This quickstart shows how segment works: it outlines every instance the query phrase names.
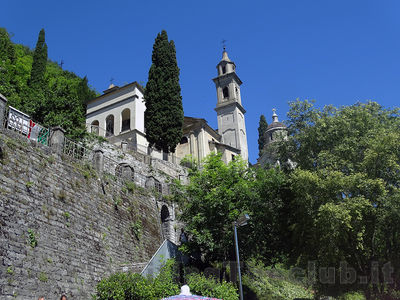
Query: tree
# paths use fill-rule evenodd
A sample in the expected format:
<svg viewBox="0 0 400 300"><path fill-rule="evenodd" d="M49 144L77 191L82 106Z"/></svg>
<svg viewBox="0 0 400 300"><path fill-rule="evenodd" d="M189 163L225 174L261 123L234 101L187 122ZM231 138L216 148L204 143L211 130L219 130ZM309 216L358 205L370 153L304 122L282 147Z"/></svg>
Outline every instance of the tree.
<svg viewBox="0 0 400 300"><path fill-rule="evenodd" d="M158 34L153 45L152 62L149 72L148 81L146 85L144 96L146 105L145 118L146 136L150 146L155 146L156 148L165 152L175 152L176 145L180 142L182 136L183 114L182 98L180 93L181 91L179 83L179 69L177 65L175 46L173 40L169 41L165 30Z"/></svg>
<svg viewBox="0 0 400 300"><path fill-rule="evenodd" d="M85 121L86 101L95 97L97 93L89 87L87 78L80 78L74 73L61 69L58 64L47 60L47 52L44 40L44 30L39 35L38 44L34 52L27 47L22 45L12 43L6 29L0 28L0 93L4 94L8 99L8 104L30 115L34 121L48 127L55 126L61 126L66 130L68 137L81 138L86 134ZM33 78L43 78L38 80L30 80ZM32 83L41 81L40 85ZM36 59L32 58L36 55ZM41 71L37 72L39 68Z"/></svg>
<svg viewBox="0 0 400 300"><path fill-rule="evenodd" d="M180 218L186 225L185 231L191 236L189 247L192 252L202 254L207 262L221 262L235 259L234 252L232 223L238 218L240 214L245 212L249 214L251 218L247 226L240 228L239 233L240 249L244 250L243 258L257 256L267 262L271 262L275 256L279 255L283 246L279 241L280 233L279 227L282 204L279 193L285 182L284 174L278 170L272 169L268 170L248 168L246 164L239 158L232 161L227 165L221 160L221 154L211 154L206 159L201 169L195 168L190 170L188 185L178 185L174 198L180 204L181 212Z"/></svg>
<svg viewBox="0 0 400 300"><path fill-rule="evenodd" d="M331 295L340 294L350 290L363 289L368 296L372 293L383 299L383 291L395 287L386 285L383 281L384 277L381 272L378 279L373 277L371 269L374 263L378 262L380 273L385 263L390 262L397 271L400 265L399 219L400 179L400 117L398 109L388 110L374 102L360 103L351 106L338 108L327 106L320 110L314 107L312 102L304 101L292 102L288 122L290 135L288 141L280 143L281 162L289 158L298 164L295 171L288 170L289 179L288 228L291 233L291 259L306 269L309 261L317 261L317 267L336 267L335 284L318 281L318 290ZM365 276L369 284L360 284L356 279L343 285L339 273L344 270L343 262L347 263L357 276ZM397 280L400 274L393 274Z"/></svg>
<svg viewBox="0 0 400 300"><path fill-rule="evenodd" d="M9 97L15 93L15 85L14 87L15 79L15 69L14 64L16 59L14 46L10 39L10 35L8 33L5 28L0 28L0 93L4 94L7 97Z"/></svg>
<svg viewBox="0 0 400 300"><path fill-rule="evenodd" d="M262 114L260 117L258 131L258 140L259 158L262 154L265 143L264 134L268 127L268 124L264 115Z"/></svg>
<svg viewBox="0 0 400 300"><path fill-rule="evenodd" d="M42 88L44 81L44 76L46 71L46 67L48 55L47 50L47 45L45 42L45 32L43 28L39 33L38 39L36 45L33 55L33 60L30 79L29 82L29 86L32 88Z"/></svg>

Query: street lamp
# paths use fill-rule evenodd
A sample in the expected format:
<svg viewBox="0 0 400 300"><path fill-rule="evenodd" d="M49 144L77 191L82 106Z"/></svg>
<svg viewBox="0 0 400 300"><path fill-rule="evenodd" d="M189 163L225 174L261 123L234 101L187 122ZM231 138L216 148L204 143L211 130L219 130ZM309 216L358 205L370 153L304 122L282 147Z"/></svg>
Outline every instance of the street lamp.
<svg viewBox="0 0 400 300"><path fill-rule="evenodd" d="M235 243L236 253L238 272L239 280L239 284L240 300L243 300L243 293L241 275L240 266L239 253L238 242L237 231L237 227L241 227L242 226L247 225L247 222L250 218L248 214L243 214L234 222L233 223L234 233Z"/></svg>

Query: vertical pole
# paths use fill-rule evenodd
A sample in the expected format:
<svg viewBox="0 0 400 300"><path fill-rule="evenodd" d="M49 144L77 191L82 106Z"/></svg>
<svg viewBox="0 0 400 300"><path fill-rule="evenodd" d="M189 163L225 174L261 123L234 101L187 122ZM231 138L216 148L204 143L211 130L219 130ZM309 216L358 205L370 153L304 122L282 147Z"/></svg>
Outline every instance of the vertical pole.
<svg viewBox="0 0 400 300"><path fill-rule="evenodd" d="M238 270L239 284L240 300L243 300L243 293L242 286L241 273L240 266L239 253L238 242L237 231L236 222L233 224L234 230L235 243L237 263Z"/></svg>

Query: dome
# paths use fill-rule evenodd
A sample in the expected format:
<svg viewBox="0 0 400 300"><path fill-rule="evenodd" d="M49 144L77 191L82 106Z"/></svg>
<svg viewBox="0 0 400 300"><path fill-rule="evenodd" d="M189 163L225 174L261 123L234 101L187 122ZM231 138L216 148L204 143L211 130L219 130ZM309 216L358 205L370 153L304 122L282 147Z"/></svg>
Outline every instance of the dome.
<svg viewBox="0 0 400 300"><path fill-rule="evenodd" d="M267 130L267 131L274 128L286 128L286 125L284 123L280 122L272 122L272 123L268 125Z"/></svg>

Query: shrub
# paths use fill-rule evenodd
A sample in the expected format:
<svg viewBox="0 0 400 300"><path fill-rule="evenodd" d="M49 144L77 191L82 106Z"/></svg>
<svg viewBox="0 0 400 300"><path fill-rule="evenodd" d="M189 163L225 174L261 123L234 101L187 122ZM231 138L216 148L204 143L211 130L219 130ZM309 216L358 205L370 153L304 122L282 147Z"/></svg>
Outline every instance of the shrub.
<svg viewBox="0 0 400 300"><path fill-rule="evenodd" d="M123 300L127 299L134 300L158 300L167 297L179 294L180 290L180 283L178 283L178 269L174 260L167 260L159 275L154 278L150 277L146 278L138 274L128 273L117 273L112 275L108 278L102 280L96 287L97 292L92 298L96 300ZM232 283L223 282L221 285L213 279L206 278L203 274L191 274L186 277L187 283L190 287L193 294L204 296L219 298L226 300L238 300L238 295L236 289Z"/></svg>
<svg viewBox="0 0 400 300"><path fill-rule="evenodd" d="M313 295L311 291L307 289L304 283L292 277L290 271L284 268L280 265L276 265L275 267L267 267L258 261L252 260L247 263L248 270L243 277L243 283L251 292L256 294L258 300L290 300L298 298L305 299L313 299Z"/></svg>
<svg viewBox="0 0 400 300"><path fill-rule="evenodd" d="M159 274L156 278L145 278L139 274L127 273L117 273L112 275L108 278L102 280L96 287L97 291L93 299L100 300L107 300L111 299L116 300L123 300L127 299L136 300L158 300L162 298L174 295L179 294L179 286L174 280L174 261L168 261Z"/></svg>
<svg viewBox="0 0 400 300"><path fill-rule="evenodd" d="M226 300L237 300L239 297L236 289L232 283L224 281L222 283L218 283L214 278L208 278L201 274L191 273L193 274L188 275L186 279L189 286L192 294L203 296L218 298Z"/></svg>
<svg viewBox="0 0 400 300"><path fill-rule="evenodd" d="M356 292L350 292L352 293L347 293L340 297L339 296L339 300L364 300L366 299L364 295L362 293Z"/></svg>

